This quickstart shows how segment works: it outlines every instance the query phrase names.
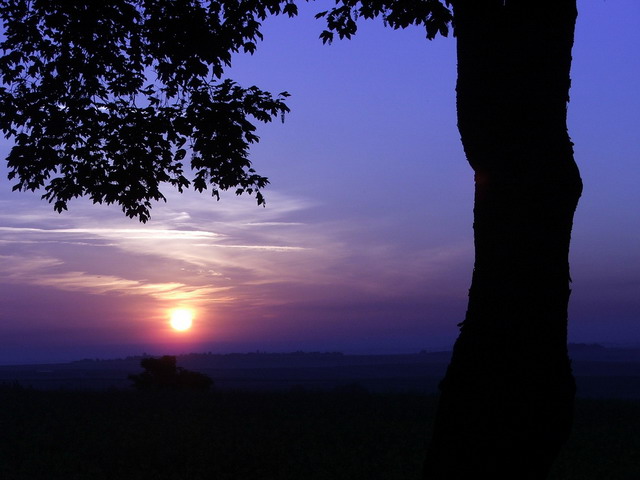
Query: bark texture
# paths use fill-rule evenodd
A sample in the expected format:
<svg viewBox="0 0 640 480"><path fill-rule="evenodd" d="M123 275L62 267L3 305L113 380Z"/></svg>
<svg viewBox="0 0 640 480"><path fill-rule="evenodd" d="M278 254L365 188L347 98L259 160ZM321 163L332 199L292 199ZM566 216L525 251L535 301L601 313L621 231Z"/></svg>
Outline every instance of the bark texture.
<svg viewBox="0 0 640 480"><path fill-rule="evenodd" d="M566 108L569 97L571 53L576 15L576 0L456 0L453 6L458 49L458 77L457 90L458 124L467 158L475 173L474 239L476 256L467 312L445 377L441 384L441 398L425 465L426 480L483 478L524 480L545 478L571 428L575 387L567 351L567 309L570 292L568 255L573 218L582 186L566 124Z"/></svg>

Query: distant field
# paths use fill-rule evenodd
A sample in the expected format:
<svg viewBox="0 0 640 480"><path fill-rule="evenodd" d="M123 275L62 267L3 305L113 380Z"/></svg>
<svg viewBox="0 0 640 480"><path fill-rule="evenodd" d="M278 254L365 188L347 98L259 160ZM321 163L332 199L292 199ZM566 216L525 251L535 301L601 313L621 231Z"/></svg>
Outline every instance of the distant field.
<svg viewBox="0 0 640 480"><path fill-rule="evenodd" d="M424 448L435 406L435 397L426 395L367 393L355 387L332 392L293 391L289 392L254 392L226 391L209 394L145 394L129 391L43 391L6 387L0 389L0 478L8 480L100 479L333 480L401 480L418 479ZM635 480L640 478L640 401L584 400L579 400L574 436L559 461L553 480Z"/></svg>
<svg viewBox="0 0 640 480"><path fill-rule="evenodd" d="M452 352L441 352L395 355L345 355L340 353L292 352L293 353L191 354L178 356L178 366L207 374L214 380L218 390L287 391L297 385L313 390L329 390L345 383L357 383L375 393L409 393L435 394L448 364ZM141 372L140 362L143 357L131 357L124 359L102 360L84 360L59 364L23 365L0 366L0 384L17 382L24 386L31 386L37 389L90 389L101 390L113 387L124 389L132 386L127 375ZM590 345L571 345L572 364L578 387L578 396L593 398L623 398L640 400L640 349L611 349Z"/></svg>

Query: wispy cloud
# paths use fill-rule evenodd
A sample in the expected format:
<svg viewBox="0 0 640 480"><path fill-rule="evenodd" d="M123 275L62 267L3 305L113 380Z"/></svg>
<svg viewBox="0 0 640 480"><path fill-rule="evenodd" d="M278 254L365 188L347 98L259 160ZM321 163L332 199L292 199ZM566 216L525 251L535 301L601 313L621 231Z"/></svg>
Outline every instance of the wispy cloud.
<svg viewBox="0 0 640 480"><path fill-rule="evenodd" d="M64 266L64 262L58 259L41 257L35 258L2 255L0 259L3 265L4 276L3 280L8 283L19 283L57 288L61 290L81 292L94 294L137 295L149 296L159 300L168 301L188 302L192 304L215 303L233 300L227 296L221 296L220 293L227 291L231 287L214 287L207 285L189 285L177 282L157 283L151 283L139 280L134 280L113 275L98 275L80 271L73 271L55 272L56 267Z"/></svg>
<svg viewBox="0 0 640 480"><path fill-rule="evenodd" d="M88 216L83 204L79 211L63 217L64 226L55 226L51 218L60 220L52 213L41 219L36 213L26 223L20 208L6 209L0 217L0 250L6 281L98 294L145 295L164 301L213 302L229 302L236 298L233 292L241 286L283 281L292 276L304 277L305 273L296 273L293 264L304 264L300 257L315 256L318 244L307 240L304 230L309 226L299 222L280 221L283 214L304 209L304 202L283 197L280 208L262 209L244 202L234 202L220 211L211 212L211 200L195 199L186 195L175 209L165 205L157 209L153 221L142 226L113 212L99 219L93 215ZM104 247L98 253L93 247ZM85 260L77 260L82 254Z"/></svg>
<svg viewBox="0 0 640 480"><path fill-rule="evenodd" d="M151 228L147 229L139 228L84 228L80 227L76 228L52 229L27 227L6 227L0 226L0 232L5 232L9 234L15 234L12 241L17 242L23 241L21 237L28 235L40 235L53 236L60 235L59 239L61 240L63 235L67 235L70 237L92 237L126 239L143 239L162 240L167 239L171 240L175 239L180 240L198 240L222 237L223 235L211 232L192 230L175 230Z"/></svg>
<svg viewBox="0 0 640 480"><path fill-rule="evenodd" d="M20 208L6 209L0 216L0 253L14 257L12 272L5 280L66 290L106 295L145 296L165 302L229 303L238 302L247 305L281 304L289 300L290 285L306 290L305 295L322 295L322 291L358 291L384 298L402 296L427 290L431 296L447 289L446 284L438 281L451 266L466 261L471 248L458 245L402 248L394 244L395 239L371 234L373 226L354 223L347 217L342 220L323 220L313 213L313 205L303 199L274 194L267 208L258 208L252 199L226 199L219 203L192 193L174 198L155 209L151 222L143 225L123 217L120 211L82 203L69 214L58 216L48 210L41 218L35 213L25 222Z"/></svg>

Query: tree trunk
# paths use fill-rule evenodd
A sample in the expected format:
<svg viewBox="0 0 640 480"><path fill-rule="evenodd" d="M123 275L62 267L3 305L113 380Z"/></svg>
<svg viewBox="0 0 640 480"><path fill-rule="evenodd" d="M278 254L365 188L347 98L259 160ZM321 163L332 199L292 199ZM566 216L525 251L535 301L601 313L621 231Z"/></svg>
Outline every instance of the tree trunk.
<svg viewBox="0 0 640 480"><path fill-rule="evenodd" d="M425 479L544 479L567 437L572 423L575 387L567 351L567 309L570 292L568 255L573 217L582 187L565 121L570 83L571 52L576 15L576 0L456 0L453 6L458 49L458 77L457 90L458 124L467 158L475 173L474 241L475 261L467 313L454 348L452 359L441 385L441 397L425 465Z"/></svg>

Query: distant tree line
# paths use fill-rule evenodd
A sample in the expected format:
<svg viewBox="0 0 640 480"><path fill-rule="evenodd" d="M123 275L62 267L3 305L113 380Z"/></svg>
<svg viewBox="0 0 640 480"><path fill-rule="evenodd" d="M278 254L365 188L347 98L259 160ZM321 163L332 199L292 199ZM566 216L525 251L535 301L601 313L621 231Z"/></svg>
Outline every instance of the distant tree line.
<svg viewBox="0 0 640 480"><path fill-rule="evenodd" d="M175 356L163 356L159 358L148 357L141 360L140 365L145 371L139 374L131 374L128 378L134 383L134 387L139 390L185 390L206 391L211 389L214 384L213 380L207 375L178 367Z"/></svg>

